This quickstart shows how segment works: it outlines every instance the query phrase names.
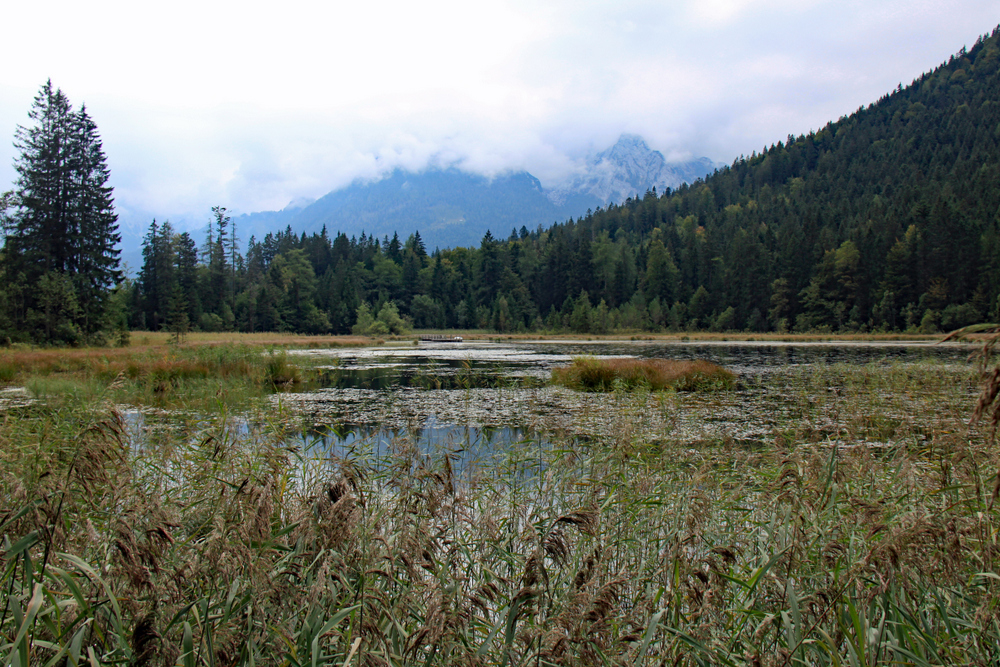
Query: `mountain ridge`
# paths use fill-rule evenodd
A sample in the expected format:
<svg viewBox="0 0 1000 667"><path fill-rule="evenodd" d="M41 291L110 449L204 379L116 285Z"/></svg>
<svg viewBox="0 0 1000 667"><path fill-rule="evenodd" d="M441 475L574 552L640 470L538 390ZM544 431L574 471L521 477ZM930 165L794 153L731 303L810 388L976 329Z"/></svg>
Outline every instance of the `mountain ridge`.
<svg viewBox="0 0 1000 667"><path fill-rule="evenodd" d="M473 328L499 331L573 331L580 333L659 331L937 332L1000 318L1000 64L1000 27L929 72L809 134L794 136L734 161L706 178L657 195L650 192L561 223L489 237L465 247L432 251L432 244L402 237L381 245L374 236L350 237L331 227L325 235L292 228L249 246L244 269L234 271L232 299L218 299L229 287L197 288L226 271L189 267L188 319L209 330L230 326L249 331L374 332L363 315L397 310L418 328ZM418 179L440 184L463 178L481 202L485 192L501 196L505 186L530 192L543 211L554 206L530 175L492 180L455 171L416 175L401 171L375 185L392 191L406 204L434 198ZM165 282L142 295L139 326L169 311L174 286ZM641 161L618 160L621 180L662 171L654 155ZM153 247L146 255L151 277L160 261ZM469 225L471 209L454 214L454 224ZM219 268L224 253L204 255ZM360 189L353 194L361 200L378 192Z"/></svg>
<svg viewBox="0 0 1000 667"><path fill-rule="evenodd" d="M397 168L374 180L358 179L311 202L298 199L279 211L267 211L240 215L234 221L245 238L280 231L290 226L300 232L315 233L326 227L330 233L342 232L352 237L363 233L380 237L397 233L404 238L418 230L429 247L476 246L488 229L495 236L506 236L509 229L525 226L531 229L584 215L588 211L639 196L652 188L662 191L710 174L717 165L707 158L680 163L668 163L661 152L652 150L640 136L623 134L616 143L585 162L584 170L569 185L548 189L528 171L507 171L490 177L453 167L431 167L416 172Z"/></svg>

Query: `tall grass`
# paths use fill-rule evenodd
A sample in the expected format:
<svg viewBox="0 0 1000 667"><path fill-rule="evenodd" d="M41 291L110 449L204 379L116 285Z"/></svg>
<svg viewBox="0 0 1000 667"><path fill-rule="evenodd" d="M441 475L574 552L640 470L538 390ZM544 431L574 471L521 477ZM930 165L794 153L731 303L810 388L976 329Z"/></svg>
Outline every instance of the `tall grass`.
<svg viewBox="0 0 1000 667"><path fill-rule="evenodd" d="M610 391L616 388L634 389L643 388L654 390L675 389L679 391L730 389L735 385L735 376L729 371L713 363L703 360L684 361L680 360L615 358L605 359L584 356L574 358L571 365L553 368L552 373L553 382L575 389L591 391Z"/></svg>
<svg viewBox="0 0 1000 667"><path fill-rule="evenodd" d="M348 456L319 462L285 446L281 417L254 416L249 433L234 427L224 412L206 420L147 432L137 444L113 407L69 402L4 416L0 434L0 525L4 551L0 588L0 648L6 664L253 665L753 665L994 664L1000 659L998 521L991 490L1000 458L979 433L961 429L961 416L944 415L925 441L877 449L825 440L746 450L722 440L694 446L673 440L649 444L632 427L646 403L624 391L616 396L618 435L596 443L527 441L501 454L494 465L455 474L453 451L426 456L409 436L396 438L387 453L358 448Z"/></svg>
<svg viewBox="0 0 1000 667"><path fill-rule="evenodd" d="M35 397L53 401L63 396L89 397L92 401L108 393L116 402L171 407L182 405L212 405L221 397L225 402L247 404L251 398L276 388L302 382L307 374L306 370L290 362L285 350L245 345L200 345L196 346L166 346L131 349L37 350L12 350L0 352L0 379L10 384L23 383Z"/></svg>

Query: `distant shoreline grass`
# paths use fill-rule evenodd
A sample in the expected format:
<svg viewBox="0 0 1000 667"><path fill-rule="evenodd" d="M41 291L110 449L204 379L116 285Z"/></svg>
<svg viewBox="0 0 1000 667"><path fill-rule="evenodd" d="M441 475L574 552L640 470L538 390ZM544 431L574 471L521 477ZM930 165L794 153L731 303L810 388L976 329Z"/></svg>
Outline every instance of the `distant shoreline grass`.
<svg viewBox="0 0 1000 667"><path fill-rule="evenodd" d="M193 332L184 335L180 346L233 344L256 345L267 347L349 347L370 345L377 341L371 337L348 335L313 335L277 332L246 333L242 332ZM144 331L132 331L130 338L132 347L147 345L155 346L172 344L173 334L165 331L154 332Z"/></svg>
<svg viewBox="0 0 1000 667"><path fill-rule="evenodd" d="M233 345L290 348L330 348L378 345L388 342L417 341L421 335L434 334L461 336L467 341L515 341L532 342L559 341L596 342L748 342L826 343L851 342L906 342L933 343L942 341L942 334L883 333L872 334L786 333L760 333L676 332L662 333L640 332L619 332L600 335L588 334L538 332L522 333L498 333L485 330L429 329L413 331L409 334L379 338L349 335L314 335L274 332L245 333L241 332L194 332L184 335L180 343L174 343L174 334L164 331L154 332L138 330L130 332L129 344L122 347L49 347L19 344L0 349L0 355L30 351L56 354L69 357L83 357L96 354L105 356L124 355L151 348L172 347L180 348L204 346ZM984 336L973 334L965 337L967 342L980 341Z"/></svg>
<svg viewBox="0 0 1000 667"><path fill-rule="evenodd" d="M211 411L218 402L246 407L251 399L280 388L310 380L310 369L299 360L292 361L283 346L252 344L208 337L200 341L180 344L148 343L122 348L13 348L0 351L0 386L24 386L32 396L48 401L109 399L115 402L162 407L198 407Z"/></svg>

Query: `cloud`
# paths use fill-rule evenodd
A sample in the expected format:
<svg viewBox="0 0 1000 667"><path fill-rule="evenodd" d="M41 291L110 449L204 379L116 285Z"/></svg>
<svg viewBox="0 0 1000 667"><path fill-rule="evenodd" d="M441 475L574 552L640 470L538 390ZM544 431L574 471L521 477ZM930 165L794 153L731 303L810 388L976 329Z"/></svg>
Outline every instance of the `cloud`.
<svg viewBox="0 0 1000 667"><path fill-rule="evenodd" d="M525 168L550 185L569 178L589 154L607 147L623 132L637 133L670 157L704 155L723 163L794 134L817 128L930 69L995 25L995 6L990 2L847 2L787 0L623 0L596 4L572 1L475 3L461 1L338 3L180 0L169 5L98 0L89 4L55 0L43 7L22 2L4 10L7 25L34 26L45 12L50 48L38 49L32 30L11 30L0 44L0 59L19 63L0 72L0 131L12 137L15 123L24 121L37 86L49 76L75 103L86 102L104 137L118 204L131 215L201 219L213 204L227 205L237 213L279 208L300 197L314 198L358 178L375 178L393 168L454 165L488 174ZM0 142L0 183L13 181L13 148Z"/></svg>

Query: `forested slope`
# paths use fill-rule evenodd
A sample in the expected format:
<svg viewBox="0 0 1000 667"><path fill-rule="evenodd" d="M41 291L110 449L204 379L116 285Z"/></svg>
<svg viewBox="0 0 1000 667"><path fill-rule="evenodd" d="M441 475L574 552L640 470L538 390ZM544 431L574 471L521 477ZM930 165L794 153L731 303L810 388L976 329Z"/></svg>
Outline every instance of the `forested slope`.
<svg viewBox="0 0 1000 667"><path fill-rule="evenodd" d="M407 241L287 231L250 244L245 257L227 251L224 222L205 250L206 263L184 269L175 261L177 236L160 228L146 240L146 264L135 287L135 326L167 326L181 317L204 328L277 329L348 332L362 303L377 311L391 301L419 327L485 327L503 330L548 328L600 332L612 329L823 330L937 330L1000 317L1000 34L995 31L936 70L807 136L792 137L676 192L654 193L546 229L521 227L505 239L486 234L479 247L428 253L417 235ZM208 280L214 280L209 304L203 295Z"/></svg>

